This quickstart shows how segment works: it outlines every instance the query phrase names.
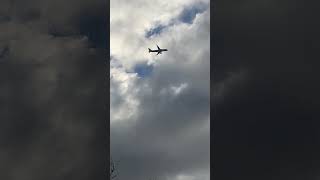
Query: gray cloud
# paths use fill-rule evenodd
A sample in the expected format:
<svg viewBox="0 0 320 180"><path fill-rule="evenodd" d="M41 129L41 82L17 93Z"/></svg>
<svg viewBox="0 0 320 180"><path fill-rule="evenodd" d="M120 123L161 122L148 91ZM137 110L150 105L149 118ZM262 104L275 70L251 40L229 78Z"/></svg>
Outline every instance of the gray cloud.
<svg viewBox="0 0 320 180"><path fill-rule="evenodd" d="M313 18L306 16L307 5L296 1L227 1L216 2L216 16L213 28L215 35L214 71L213 75L215 87L214 91L224 97L217 102L213 100L214 118L214 179L316 179L318 175L314 170L319 168L319 156L315 153L319 151L319 116L316 105L319 101L319 94L314 89L319 89L319 85L315 83L319 73L312 67L317 67L319 63L316 59L315 44L318 40L318 34L314 30Z"/></svg>
<svg viewBox="0 0 320 180"><path fill-rule="evenodd" d="M85 34L91 30L83 32L79 29L80 15L86 14L90 16L90 8L97 6L95 14L103 14L106 10L98 2L78 1L70 4L54 1L30 1L26 2L2 1L0 5L0 16L7 20L0 22L0 42L1 48L8 49L7 53L1 56L1 68L0 99L1 109L0 113L1 123L0 155L1 161L0 179L104 179L105 156L104 137L105 132L104 85L105 80L104 75L105 69L104 65L106 58L102 50L92 48L93 41ZM66 35L58 36L50 32L51 25L61 29L65 29Z"/></svg>

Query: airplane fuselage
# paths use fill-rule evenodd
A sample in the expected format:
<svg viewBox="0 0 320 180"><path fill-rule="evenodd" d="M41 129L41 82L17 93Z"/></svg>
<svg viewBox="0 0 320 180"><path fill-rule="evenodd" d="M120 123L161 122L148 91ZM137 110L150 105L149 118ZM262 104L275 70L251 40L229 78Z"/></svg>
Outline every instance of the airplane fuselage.
<svg viewBox="0 0 320 180"><path fill-rule="evenodd" d="M162 49L158 50L149 50L149 52L160 52L161 53L163 51L167 51L167 49Z"/></svg>
<svg viewBox="0 0 320 180"><path fill-rule="evenodd" d="M149 48L147 49L149 49L149 53L152 52L157 52L157 56L158 54L162 54L163 51L169 51L166 49L162 49L158 47L160 46L156 46L159 48L155 50L153 50Z"/></svg>

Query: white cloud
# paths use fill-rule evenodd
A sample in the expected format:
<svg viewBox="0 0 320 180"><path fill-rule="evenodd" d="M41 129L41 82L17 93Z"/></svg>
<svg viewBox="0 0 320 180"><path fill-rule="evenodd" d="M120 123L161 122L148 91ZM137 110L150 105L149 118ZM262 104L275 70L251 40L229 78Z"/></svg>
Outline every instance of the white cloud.
<svg viewBox="0 0 320 180"><path fill-rule="evenodd" d="M110 62L111 82L111 149L113 157L121 161L121 178L139 179L153 176L172 178L190 177L192 179L208 179L209 169L209 123L208 118L210 114L210 28L209 20L210 16L209 9L202 13L197 14L192 24L188 24L176 21L173 25L168 26L159 34L150 38L145 37L145 32L159 23L165 25L177 18L184 8L200 2L210 3L206 0L181 0L169 2L154 0L150 1L142 0L133 1L117 0L111 0L111 46L112 58ZM147 77L139 77L133 70L136 64L146 63L154 65L153 72ZM162 48L167 48L169 51L157 56L148 52L147 48L156 48L156 43Z"/></svg>

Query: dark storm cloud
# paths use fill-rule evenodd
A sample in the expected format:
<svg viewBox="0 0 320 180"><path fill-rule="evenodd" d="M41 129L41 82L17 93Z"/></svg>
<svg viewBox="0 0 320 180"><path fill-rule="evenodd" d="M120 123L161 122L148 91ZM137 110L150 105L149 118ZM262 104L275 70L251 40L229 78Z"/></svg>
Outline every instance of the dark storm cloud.
<svg viewBox="0 0 320 180"><path fill-rule="evenodd" d="M259 1L230 1L216 1L215 6L215 16L212 28L214 32L214 56L213 67L214 91L215 97L224 97L222 98L212 99L214 105L212 110L214 133L214 179L314 179L319 176L318 171L320 164L319 148L320 148L318 107L320 100L317 78L319 74L315 68L320 64L311 54L311 49L317 47L309 41L310 25L311 21L306 18L306 14L301 3L294 1L267 1L263 3ZM224 93L220 93L217 89L224 84L228 84ZM238 81L229 81L232 77ZM245 72L245 76L241 76L241 72Z"/></svg>
<svg viewBox="0 0 320 180"><path fill-rule="evenodd" d="M0 12L0 16L3 21L13 20L22 24L32 24L33 26L37 25L36 28L40 31L41 29L45 30L50 34L56 36L85 35L97 46L105 47L107 43L105 43L107 35L103 30L107 25L107 16L106 9L107 3L102 0L96 0L92 1L84 0L71 0L67 1L57 0L58 1L46 0L42 1L34 0L20 2L13 0L5 0Z"/></svg>
<svg viewBox="0 0 320 180"><path fill-rule="evenodd" d="M106 155L105 144L106 122L105 105L105 81L106 57L103 40L107 42L106 35L107 31L106 23L103 19L107 16L107 4L100 1L39 1L33 0L28 2L8 1L0 1L0 16L4 17L0 22L0 46L1 50L0 83L0 102L1 106L0 115L1 122L0 155L0 179L11 179L105 179L104 171ZM56 30L57 34L50 32L53 26ZM88 16L85 20L82 16ZM97 33L102 35L91 35Z"/></svg>

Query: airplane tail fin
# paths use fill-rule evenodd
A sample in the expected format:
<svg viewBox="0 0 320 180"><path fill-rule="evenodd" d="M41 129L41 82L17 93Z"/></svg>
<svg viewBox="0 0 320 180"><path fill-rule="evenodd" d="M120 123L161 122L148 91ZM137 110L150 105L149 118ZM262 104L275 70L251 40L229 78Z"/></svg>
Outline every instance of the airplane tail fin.
<svg viewBox="0 0 320 180"><path fill-rule="evenodd" d="M149 49L149 53L152 51L150 50L152 49L148 48Z"/></svg>

